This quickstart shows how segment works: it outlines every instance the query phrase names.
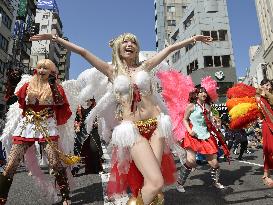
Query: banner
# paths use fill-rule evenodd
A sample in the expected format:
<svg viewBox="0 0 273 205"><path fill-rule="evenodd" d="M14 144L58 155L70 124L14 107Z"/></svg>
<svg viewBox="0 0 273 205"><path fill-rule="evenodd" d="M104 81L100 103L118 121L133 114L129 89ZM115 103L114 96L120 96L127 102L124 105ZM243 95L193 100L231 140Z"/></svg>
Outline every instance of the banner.
<svg viewBox="0 0 273 205"><path fill-rule="evenodd" d="M55 12L59 13L58 7L56 1L57 0L38 0L37 5L37 9L47 10L51 10Z"/></svg>
<svg viewBox="0 0 273 205"><path fill-rule="evenodd" d="M18 16L19 17L23 17L23 19L26 15L27 9L27 0L20 0L19 4L18 13L17 12Z"/></svg>

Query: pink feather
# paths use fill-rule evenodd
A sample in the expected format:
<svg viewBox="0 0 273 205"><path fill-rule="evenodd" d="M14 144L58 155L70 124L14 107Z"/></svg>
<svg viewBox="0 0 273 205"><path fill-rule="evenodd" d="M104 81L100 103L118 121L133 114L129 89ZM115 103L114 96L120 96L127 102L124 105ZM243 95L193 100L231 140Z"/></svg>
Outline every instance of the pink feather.
<svg viewBox="0 0 273 205"><path fill-rule="evenodd" d="M177 141L181 141L185 135L186 129L183 124L183 120L185 111L188 103L189 94L194 88L194 84L190 76L186 76L182 74L175 70L170 70L168 71L161 71L157 72L157 76L161 81L162 91L162 95L164 99L168 109L173 125L173 129L174 137Z"/></svg>
<svg viewBox="0 0 273 205"><path fill-rule="evenodd" d="M206 76L208 77L204 77L201 81L201 87L205 88L212 101L215 102L218 100L218 96L217 92L218 86L217 88L217 83L214 79L213 80L211 76Z"/></svg>

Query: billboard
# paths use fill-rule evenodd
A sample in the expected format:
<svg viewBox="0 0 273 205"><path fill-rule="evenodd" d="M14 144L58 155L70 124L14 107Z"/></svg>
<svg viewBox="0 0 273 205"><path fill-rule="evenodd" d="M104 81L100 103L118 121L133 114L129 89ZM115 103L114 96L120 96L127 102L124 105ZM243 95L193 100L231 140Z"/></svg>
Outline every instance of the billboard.
<svg viewBox="0 0 273 205"><path fill-rule="evenodd" d="M59 13L59 12L56 0L38 0L37 3L37 9L48 10L49 10Z"/></svg>

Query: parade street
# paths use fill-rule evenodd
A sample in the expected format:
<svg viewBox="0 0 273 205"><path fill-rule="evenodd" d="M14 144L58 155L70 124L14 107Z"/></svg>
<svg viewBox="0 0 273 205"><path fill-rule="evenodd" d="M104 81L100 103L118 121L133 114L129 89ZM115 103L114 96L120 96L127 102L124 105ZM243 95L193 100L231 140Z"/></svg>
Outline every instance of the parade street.
<svg viewBox="0 0 273 205"><path fill-rule="evenodd" d="M192 172L185 186L186 192L184 193L179 193L174 186L167 187L165 191L165 205L176 205L180 204L187 205L218 205L231 204L235 205L239 204L246 205L273 205L273 189L269 189L263 185L261 178L263 173L262 162L262 149L257 150L250 150L254 152L250 154L245 154L244 160L240 161L236 160L236 155L232 154L232 158L230 164L227 162L221 162L222 173L220 178L223 184L227 186L226 191L219 191L210 185L209 166L207 165L198 166L196 170ZM91 204L95 205L110 204L126 204L126 200L120 201L115 203L104 201L103 190L105 189L105 185L102 181L103 176L99 175L84 175L80 173L75 179L75 184L72 193L72 204ZM35 188L33 180L22 167L18 171L19 173L15 175L14 182L10 191L7 205L47 205L51 204L43 198L39 189ZM178 169L181 165L177 157L176 160ZM53 182L53 177L50 178ZM106 164L105 167L110 166Z"/></svg>

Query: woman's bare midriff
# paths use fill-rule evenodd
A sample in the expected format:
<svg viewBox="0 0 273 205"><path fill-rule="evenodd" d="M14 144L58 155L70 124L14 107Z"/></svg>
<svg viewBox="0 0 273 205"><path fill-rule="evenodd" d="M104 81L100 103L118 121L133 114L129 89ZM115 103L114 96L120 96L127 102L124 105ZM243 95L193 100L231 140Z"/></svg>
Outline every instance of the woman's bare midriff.
<svg viewBox="0 0 273 205"><path fill-rule="evenodd" d="M126 120L135 122L140 120L144 120L157 117L160 113L161 111L156 102L154 102L154 98L153 95L148 95L150 96L142 96L141 98L141 102L138 103L137 109L135 112L131 112L131 103L129 102L123 102L123 107L124 111L123 116L123 120Z"/></svg>

